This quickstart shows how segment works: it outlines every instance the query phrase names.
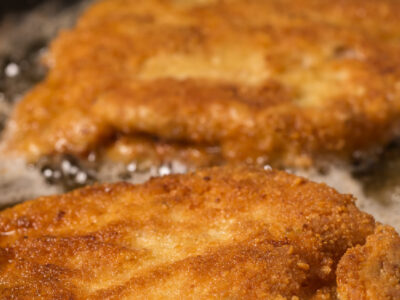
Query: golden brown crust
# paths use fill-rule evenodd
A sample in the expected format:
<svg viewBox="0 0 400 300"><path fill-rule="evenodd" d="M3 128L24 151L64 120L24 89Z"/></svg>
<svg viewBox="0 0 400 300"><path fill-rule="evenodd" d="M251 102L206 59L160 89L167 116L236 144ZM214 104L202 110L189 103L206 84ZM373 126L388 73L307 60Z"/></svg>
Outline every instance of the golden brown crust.
<svg viewBox="0 0 400 300"><path fill-rule="evenodd" d="M391 300L400 299L400 236L394 229L388 226L378 226L374 234L368 237L365 245L356 247L349 249L340 261L337 271L338 292L341 300Z"/></svg>
<svg viewBox="0 0 400 300"><path fill-rule="evenodd" d="M333 154L346 157L356 150L365 150L385 144L398 134L400 111L400 54L399 27L400 2L391 0L356 0L326 1L304 0L287 1L243 0L209 1L147 0L104 0L93 6L81 19L75 29L62 33L54 42L47 60L51 70L46 80L27 95L17 108L8 131L8 148L22 152L30 159L57 152L80 154L111 145L115 135L132 136L144 133L172 143L179 141L188 144L208 144L221 149L222 160L239 161L247 159L286 165L304 165L317 156Z"/></svg>
<svg viewBox="0 0 400 300"><path fill-rule="evenodd" d="M317 184L283 172L239 167L209 169L186 175L177 175L154 179L144 185L136 186L125 183L90 187L64 195L40 198L0 213L0 298L52 299L57 298L90 299L182 298L203 299L229 298L270 299L329 299L334 293L336 264L348 248L365 242L365 238L374 231L373 217L358 211L351 196L340 194L323 184Z"/></svg>

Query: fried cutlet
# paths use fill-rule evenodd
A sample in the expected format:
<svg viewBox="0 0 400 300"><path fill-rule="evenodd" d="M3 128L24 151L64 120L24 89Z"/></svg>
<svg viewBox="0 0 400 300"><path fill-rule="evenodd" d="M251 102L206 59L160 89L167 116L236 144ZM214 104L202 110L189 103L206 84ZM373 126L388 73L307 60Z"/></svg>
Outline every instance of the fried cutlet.
<svg viewBox="0 0 400 300"><path fill-rule="evenodd" d="M183 175L173 175L153 179L142 185L123 183L99 185L52 197L43 197L0 212L0 299L245 299L336 299L336 267L340 260L339 281L341 294L347 289L344 277L352 278L357 271L368 274L369 270L356 262L345 263L355 255L374 260L377 255L368 252L379 253L384 266L377 264L369 278L379 276L378 269L398 263L398 249L380 238L380 231L374 234L375 223L372 217L357 209L352 196L339 194L333 189L281 171L244 167L217 167ZM378 239L379 249L365 251L366 255L356 254L372 244ZM390 275L393 283L398 288L399 272ZM398 239L396 232L386 229L392 237ZM377 286L386 282L376 281ZM374 299L385 299L377 295Z"/></svg>
<svg viewBox="0 0 400 300"><path fill-rule="evenodd" d="M50 70L46 79L36 87L17 105L6 134L6 149L23 155L32 162L44 155L66 153L83 156L92 151L109 153L121 139L134 139L145 136L151 150L159 144L182 144L215 150L211 153L204 151L205 158L194 165L217 159L221 162L244 161L290 166L309 165L317 158L330 156L346 158L359 151L368 151L384 145L398 135L400 114L400 2L391 0L352 0L328 1L306 0L225 0L190 1L168 0L103 0L94 5L83 15L74 29L62 32L52 44L46 60Z"/></svg>
<svg viewBox="0 0 400 300"><path fill-rule="evenodd" d="M338 291L341 300L394 299L400 299L400 238L393 228L385 226L378 226L374 235L368 237L365 245L352 248L348 250L339 263L337 271Z"/></svg>

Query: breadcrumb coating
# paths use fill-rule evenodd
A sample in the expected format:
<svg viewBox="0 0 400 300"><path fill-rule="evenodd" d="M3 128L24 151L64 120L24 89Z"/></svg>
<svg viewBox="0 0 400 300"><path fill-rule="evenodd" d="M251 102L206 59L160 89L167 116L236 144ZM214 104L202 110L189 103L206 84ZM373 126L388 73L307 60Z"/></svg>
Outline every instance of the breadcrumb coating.
<svg viewBox="0 0 400 300"><path fill-rule="evenodd" d="M336 265L349 248L364 244L367 237L373 234L375 226L373 218L357 209L352 196L340 194L323 184L317 184L280 171L243 167L207 169L186 175L174 175L153 179L142 185L133 185L126 183L99 185L78 190L68 194L37 199L0 212L0 299L178 299L222 299L336 299ZM391 261L393 256L387 256L384 260Z"/></svg>
<svg viewBox="0 0 400 300"><path fill-rule="evenodd" d="M365 245L356 247L349 249L340 261L337 271L338 292L340 300L391 300L400 299L400 237L394 229L388 226L378 226L374 234L368 237Z"/></svg>
<svg viewBox="0 0 400 300"><path fill-rule="evenodd" d="M399 134L400 104L400 2L391 0L351 0L327 1L305 0L246 0L203 1L152 0L103 0L92 6L82 17L74 29L62 32L52 45L46 60L50 68L47 78L35 88L17 105L6 135L7 149L18 153L33 161L44 155L59 153L85 155L92 151L106 152L120 139L147 135L149 144L155 140L170 144L183 143L192 147L212 147L218 149L220 162L245 161L287 166L308 166L318 157L333 156L347 159L356 151L367 151L383 146ZM189 163L202 164L191 158L187 158ZM206 153L213 162L214 154Z"/></svg>

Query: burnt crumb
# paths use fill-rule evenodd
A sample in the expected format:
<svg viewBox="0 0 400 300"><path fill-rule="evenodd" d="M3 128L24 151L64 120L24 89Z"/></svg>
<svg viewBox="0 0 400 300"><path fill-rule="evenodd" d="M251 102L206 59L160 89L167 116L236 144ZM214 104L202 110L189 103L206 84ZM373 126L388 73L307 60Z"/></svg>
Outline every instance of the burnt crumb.
<svg viewBox="0 0 400 300"><path fill-rule="evenodd" d="M336 45L338 46L334 47L332 53L334 57L339 58L345 57L346 55L352 51L353 51L352 49L345 45Z"/></svg>
<svg viewBox="0 0 400 300"><path fill-rule="evenodd" d="M65 216L66 212L62 210L58 212L57 215L56 220L59 221Z"/></svg>
<svg viewBox="0 0 400 300"><path fill-rule="evenodd" d="M207 176L203 177L203 180L206 181L210 181L211 179L211 177Z"/></svg>

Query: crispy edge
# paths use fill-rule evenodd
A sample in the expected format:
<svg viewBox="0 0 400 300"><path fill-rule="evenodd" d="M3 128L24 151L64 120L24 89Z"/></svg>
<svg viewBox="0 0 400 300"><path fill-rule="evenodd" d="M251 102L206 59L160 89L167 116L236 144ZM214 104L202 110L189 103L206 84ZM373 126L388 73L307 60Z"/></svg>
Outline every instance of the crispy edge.
<svg viewBox="0 0 400 300"><path fill-rule="evenodd" d="M375 230L374 234L369 236L365 245L351 248L347 251L340 261L337 270L337 275L338 295L341 300L391 300L400 299L400 236L392 227L379 225Z"/></svg>

